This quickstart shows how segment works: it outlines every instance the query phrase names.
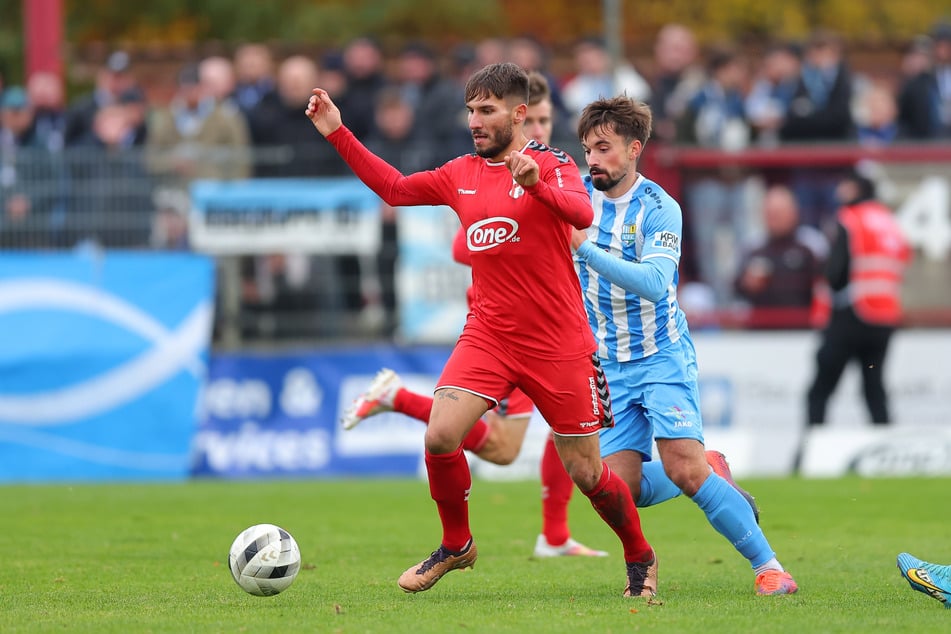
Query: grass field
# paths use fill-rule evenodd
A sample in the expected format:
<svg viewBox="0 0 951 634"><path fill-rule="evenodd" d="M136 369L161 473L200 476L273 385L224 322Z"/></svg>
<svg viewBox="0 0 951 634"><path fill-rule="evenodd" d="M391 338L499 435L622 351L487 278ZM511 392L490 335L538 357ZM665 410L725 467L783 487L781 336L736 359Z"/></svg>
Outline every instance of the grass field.
<svg viewBox="0 0 951 634"><path fill-rule="evenodd" d="M644 527L660 558L660 593L655 604L620 597L625 578L619 543L578 493L572 501L571 524L576 538L613 553L608 559L532 560L530 555L539 524L538 483L475 483L471 500L472 522L481 557L474 569L451 573L429 592L407 596L394 583L401 572L436 547L439 533L436 512L424 482L408 480L256 482L194 482L166 485L65 485L1 487L5 562L0 567L0 632L520 632L661 632L665 633L764 632L902 632L951 631L951 612L929 597L911 590L895 569L895 557L901 550L944 563L951 561L949 479L852 479L834 480L744 480L761 504L763 525L774 549L800 583L800 593L790 597L756 597L750 568L686 498L641 511ZM271 599L245 595L231 579L226 561L231 540L246 526L264 521L288 528L300 544L305 567L289 590Z"/></svg>

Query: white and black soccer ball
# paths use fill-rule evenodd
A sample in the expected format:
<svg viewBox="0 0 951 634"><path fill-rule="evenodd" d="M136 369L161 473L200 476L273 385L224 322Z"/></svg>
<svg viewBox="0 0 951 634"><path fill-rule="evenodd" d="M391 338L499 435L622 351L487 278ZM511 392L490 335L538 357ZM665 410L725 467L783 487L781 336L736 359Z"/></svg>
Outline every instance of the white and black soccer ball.
<svg viewBox="0 0 951 634"><path fill-rule="evenodd" d="M286 530L271 524L259 524L250 527L241 532L234 541L230 549L229 558L229 565L233 578L241 588L250 594L258 596L272 596L286 590L294 581L300 569L301 557L299 548L293 537Z"/></svg>

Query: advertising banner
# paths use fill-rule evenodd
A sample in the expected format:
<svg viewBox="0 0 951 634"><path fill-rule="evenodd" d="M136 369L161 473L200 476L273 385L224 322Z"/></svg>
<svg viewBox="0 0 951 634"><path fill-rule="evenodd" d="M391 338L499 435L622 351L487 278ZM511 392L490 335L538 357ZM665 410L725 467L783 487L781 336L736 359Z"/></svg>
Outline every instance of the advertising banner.
<svg viewBox="0 0 951 634"><path fill-rule="evenodd" d="M190 242L196 250L217 255L247 254L281 252L298 252L331 255L343 254L376 255L381 243L381 200L356 177L302 179L251 179L243 181L194 181L191 187Z"/></svg>
<svg viewBox="0 0 951 634"><path fill-rule="evenodd" d="M388 367L399 373L406 387L430 395L450 351L444 348L382 346L268 354L222 354L213 358L204 398L202 420L194 441L193 474L200 477L246 478L251 477L274 477L417 476L423 449L424 425L401 414L387 413L375 416L352 430L344 431L338 421L357 395L369 385L379 368Z"/></svg>
<svg viewBox="0 0 951 634"><path fill-rule="evenodd" d="M213 262L202 256L161 254L103 253L89 251L70 254L4 254L0 259L0 481L12 481L181 478L188 474L190 441L194 432L199 389L205 375L213 315Z"/></svg>
<svg viewBox="0 0 951 634"><path fill-rule="evenodd" d="M440 344L452 344L461 332L468 312L466 293L471 281L470 267L455 262L452 257L452 241L460 226L457 215L448 207L442 206L399 207L397 211L399 244L399 256L397 268L397 282L400 319L400 336L405 342Z"/></svg>

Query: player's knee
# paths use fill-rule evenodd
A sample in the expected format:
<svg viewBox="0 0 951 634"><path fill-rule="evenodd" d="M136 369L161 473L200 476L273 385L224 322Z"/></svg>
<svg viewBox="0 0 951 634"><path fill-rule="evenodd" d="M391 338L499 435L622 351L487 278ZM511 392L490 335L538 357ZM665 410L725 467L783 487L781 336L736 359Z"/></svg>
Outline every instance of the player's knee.
<svg viewBox="0 0 951 634"><path fill-rule="evenodd" d="M582 492L587 492L593 490L597 485L600 478L600 473L597 467L601 465L594 465L581 462L570 461L564 465L573 482L577 485Z"/></svg>
<svg viewBox="0 0 951 634"><path fill-rule="evenodd" d="M462 440L459 434L454 433L449 429L433 429L430 425L427 429L425 436L425 447L428 452L432 454L443 454L455 451L461 444Z"/></svg>

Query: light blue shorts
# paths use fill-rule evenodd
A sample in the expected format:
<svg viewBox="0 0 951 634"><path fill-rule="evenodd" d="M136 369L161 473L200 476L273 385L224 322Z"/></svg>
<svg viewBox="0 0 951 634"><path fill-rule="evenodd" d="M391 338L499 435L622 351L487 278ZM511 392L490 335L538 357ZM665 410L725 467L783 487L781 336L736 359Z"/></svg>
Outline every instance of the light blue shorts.
<svg viewBox="0 0 951 634"><path fill-rule="evenodd" d="M648 357L626 362L619 362L602 359L602 366L608 382L616 426L600 431L601 456L605 457L622 450L632 450L641 453L645 461L651 460L653 439L694 439L703 442L695 348L688 337L682 337L679 341Z"/></svg>

